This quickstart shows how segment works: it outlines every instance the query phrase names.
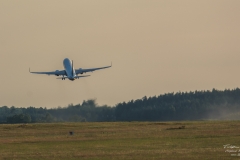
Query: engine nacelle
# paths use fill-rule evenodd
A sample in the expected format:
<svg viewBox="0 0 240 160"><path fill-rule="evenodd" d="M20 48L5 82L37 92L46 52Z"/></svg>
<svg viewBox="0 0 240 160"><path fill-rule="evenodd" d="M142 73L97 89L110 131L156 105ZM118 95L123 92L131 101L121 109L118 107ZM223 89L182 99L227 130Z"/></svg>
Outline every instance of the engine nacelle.
<svg viewBox="0 0 240 160"><path fill-rule="evenodd" d="M59 76L59 70L54 71L57 73L54 75Z"/></svg>
<svg viewBox="0 0 240 160"><path fill-rule="evenodd" d="M83 68L79 68L79 70L78 68L79 74L83 74L82 69Z"/></svg>

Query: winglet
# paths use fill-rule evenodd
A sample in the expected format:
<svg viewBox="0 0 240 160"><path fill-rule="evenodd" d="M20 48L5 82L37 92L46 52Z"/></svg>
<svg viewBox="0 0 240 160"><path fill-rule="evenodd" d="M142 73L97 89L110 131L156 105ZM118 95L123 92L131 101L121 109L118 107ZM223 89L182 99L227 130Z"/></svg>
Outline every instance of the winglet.
<svg viewBox="0 0 240 160"><path fill-rule="evenodd" d="M30 68L29 66L29 71L31 74Z"/></svg>

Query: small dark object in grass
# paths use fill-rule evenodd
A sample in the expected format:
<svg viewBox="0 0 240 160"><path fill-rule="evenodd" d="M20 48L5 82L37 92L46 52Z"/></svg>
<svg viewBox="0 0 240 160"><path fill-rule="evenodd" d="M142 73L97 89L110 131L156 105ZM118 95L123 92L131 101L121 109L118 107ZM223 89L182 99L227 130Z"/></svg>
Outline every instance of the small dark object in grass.
<svg viewBox="0 0 240 160"><path fill-rule="evenodd" d="M27 127L27 124L22 124L17 127Z"/></svg>
<svg viewBox="0 0 240 160"><path fill-rule="evenodd" d="M75 133L73 131L69 131L69 134L72 135Z"/></svg>
<svg viewBox="0 0 240 160"><path fill-rule="evenodd" d="M185 126L181 126L181 127L178 128L180 129L185 129Z"/></svg>
<svg viewBox="0 0 240 160"><path fill-rule="evenodd" d="M180 129L185 129L185 126L179 126L181 127L171 128L167 128L167 130L171 130Z"/></svg>

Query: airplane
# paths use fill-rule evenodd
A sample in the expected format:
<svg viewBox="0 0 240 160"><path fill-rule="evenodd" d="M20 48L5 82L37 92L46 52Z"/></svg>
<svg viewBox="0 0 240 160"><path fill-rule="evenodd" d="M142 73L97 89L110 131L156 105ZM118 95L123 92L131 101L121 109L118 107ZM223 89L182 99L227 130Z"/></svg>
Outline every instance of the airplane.
<svg viewBox="0 0 240 160"><path fill-rule="evenodd" d="M73 61L69 61L71 60L67 58L66 57L63 61L64 70L59 70L48 72L31 72L29 67L29 72L35 74L44 74L51 75L62 76L62 78L56 78L59 79L65 80L65 78L67 78L72 81L75 81L73 80L81 78L83 77L87 77L91 75L88 75L78 76L78 74L82 74L88 72L94 72L92 71L103 69L112 67L112 63L110 66L108 66L97 68L81 69L83 68L75 69L74 69L73 65Z"/></svg>

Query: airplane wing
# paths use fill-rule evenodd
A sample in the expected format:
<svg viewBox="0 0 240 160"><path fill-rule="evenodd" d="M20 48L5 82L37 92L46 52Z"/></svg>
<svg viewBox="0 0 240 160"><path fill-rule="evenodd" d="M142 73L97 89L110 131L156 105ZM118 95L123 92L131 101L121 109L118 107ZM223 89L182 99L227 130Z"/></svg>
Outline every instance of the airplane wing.
<svg viewBox="0 0 240 160"><path fill-rule="evenodd" d="M110 66L101 67L97 68L93 68L85 69L80 68L75 70L75 73L78 74L82 74L88 72L92 72L97 70L104 69L112 67L112 63Z"/></svg>
<svg viewBox="0 0 240 160"><path fill-rule="evenodd" d="M59 70L48 72L31 72L29 67L29 72L35 74L41 74L54 75L58 75L56 76L62 75L66 75L66 74L65 70Z"/></svg>

